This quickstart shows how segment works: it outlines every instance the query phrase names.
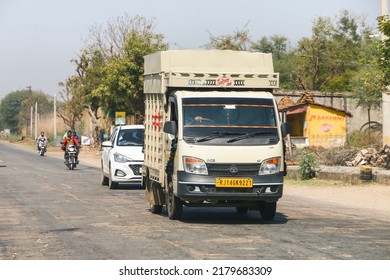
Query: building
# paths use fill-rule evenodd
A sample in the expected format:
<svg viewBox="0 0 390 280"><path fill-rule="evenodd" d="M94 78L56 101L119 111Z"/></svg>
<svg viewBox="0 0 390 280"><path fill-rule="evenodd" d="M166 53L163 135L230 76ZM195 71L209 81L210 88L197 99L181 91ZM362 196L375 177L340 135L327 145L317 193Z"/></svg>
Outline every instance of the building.
<svg viewBox="0 0 390 280"><path fill-rule="evenodd" d="M297 147L314 146L320 146L326 148L342 146L346 144L347 136L347 117L353 117L349 112L321 104L315 103L313 97L309 94L305 92L296 103L287 97L283 97L278 104L279 109L282 113L282 117L284 121L291 123L292 131L290 138L292 143Z"/></svg>

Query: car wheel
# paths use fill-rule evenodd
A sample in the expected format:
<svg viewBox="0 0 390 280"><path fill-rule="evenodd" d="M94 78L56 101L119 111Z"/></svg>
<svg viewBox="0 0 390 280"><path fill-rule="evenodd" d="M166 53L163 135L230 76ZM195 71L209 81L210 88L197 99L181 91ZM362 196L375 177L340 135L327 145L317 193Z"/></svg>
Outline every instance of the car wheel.
<svg viewBox="0 0 390 280"><path fill-rule="evenodd" d="M103 171L103 167L102 165L101 172L101 185L104 186L109 184L109 180L108 177L105 176Z"/></svg>
<svg viewBox="0 0 390 280"><path fill-rule="evenodd" d="M108 183L109 189L114 189L118 187L118 183L113 181L112 178L111 166L109 166L109 181Z"/></svg>

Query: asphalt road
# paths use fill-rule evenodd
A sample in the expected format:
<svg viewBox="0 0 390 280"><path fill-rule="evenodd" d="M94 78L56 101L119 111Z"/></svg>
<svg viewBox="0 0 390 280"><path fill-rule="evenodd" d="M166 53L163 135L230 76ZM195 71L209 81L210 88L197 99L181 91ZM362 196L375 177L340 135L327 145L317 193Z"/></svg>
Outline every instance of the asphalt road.
<svg viewBox="0 0 390 280"><path fill-rule="evenodd" d="M80 157L81 164L73 171L67 169L62 160L47 153L43 158L32 150L0 142L0 259L37 260L97 260L102 259L123 260L183 259L187 260L256 259L288 260L292 259L317 260L327 259L344 260L390 260L390 221L359 209L331 205L293 195L285 194L279 202L275 221L267 223L261 220L258 212L250 212L246 215L238 215L233 208L184 208L183 221L170 221L164 212L160 215L151 214L144 199L144 190L129 186L114 190L100 185L100 170L92 165L84 164Z"/></svg>

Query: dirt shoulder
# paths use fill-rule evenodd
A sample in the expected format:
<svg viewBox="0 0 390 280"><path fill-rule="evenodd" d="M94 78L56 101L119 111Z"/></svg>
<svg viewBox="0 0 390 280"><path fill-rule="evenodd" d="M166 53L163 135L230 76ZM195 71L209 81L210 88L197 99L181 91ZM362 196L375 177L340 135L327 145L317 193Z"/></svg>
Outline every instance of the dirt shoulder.
<svg viewBox="0 0 390 280"><path fill-rule="evenodd" d="M352 185L339 181L326 181L313 179L307 182L291 180L286 180L285 184L284 193L286 195L297 196L304 197L308 199L319 200L330 205L348 207L360 208L361 210L384 212L382 213L390 218L390 186L381 184L371 183L362 183L358 185Z"/></svg>

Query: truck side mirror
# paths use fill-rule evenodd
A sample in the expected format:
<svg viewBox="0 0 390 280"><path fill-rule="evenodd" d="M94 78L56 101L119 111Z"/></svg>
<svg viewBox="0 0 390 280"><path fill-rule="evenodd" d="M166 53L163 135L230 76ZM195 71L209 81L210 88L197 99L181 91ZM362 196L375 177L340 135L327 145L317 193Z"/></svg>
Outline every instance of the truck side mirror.
<svg viewBox="0 0 390 280"><path fill-rule="evenodd" d="M168 121L164 123L163 131L166 133L171 134L175 136L177 132L177 123L174 121Z"/></svg>
<svg viewBox="0 0 390 280"><path fill-rule="evenodd" d="M282 137L286 137L289 133L290 135L292 131L292 127L290 123L285 122L281 124Z"/></svg>

